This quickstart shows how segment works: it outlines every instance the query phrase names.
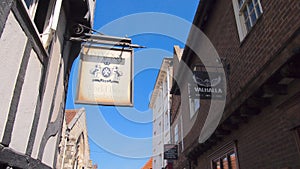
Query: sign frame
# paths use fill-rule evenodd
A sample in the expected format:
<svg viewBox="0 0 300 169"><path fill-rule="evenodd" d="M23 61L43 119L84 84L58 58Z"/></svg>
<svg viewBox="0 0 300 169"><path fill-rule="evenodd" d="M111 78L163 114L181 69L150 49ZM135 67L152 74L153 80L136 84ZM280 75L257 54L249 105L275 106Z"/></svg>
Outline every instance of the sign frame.
<svg viewBox="0 0 300 169"><path fill-rule="evenodd" d="M167 160L177 160L178 158L178 144L164 144L164 159Z"/></svg>
<svg viewBox="0 0 300 169"><path fill-rule="evenodd" d="M77 85L75 103L78 104L100 105L107 106L122 106L133 107L134 103L134 82L133 78L134 68L134 53L132 48L121 48L105 46L99 46L88 44L83 44L82 47L80 54L80 57L78 69L78 74ZM93 48L101 50L116 51L121 52L121 57L118 59L123 59L122 55L124 51L130 53L129 59L130 63L129 70L130 74L129 87L128 101L124 102L114 100L108 101L101 101L101 98L96 98L82 99L81 94L82 96L81 86L82 88L81 80L83 76L82 71L84 62L84 58L91 57L105 57L110 58L107 56L100 56L85 54L83 53L85 48ZM112 94L114 93L112 88Z"/></svg>

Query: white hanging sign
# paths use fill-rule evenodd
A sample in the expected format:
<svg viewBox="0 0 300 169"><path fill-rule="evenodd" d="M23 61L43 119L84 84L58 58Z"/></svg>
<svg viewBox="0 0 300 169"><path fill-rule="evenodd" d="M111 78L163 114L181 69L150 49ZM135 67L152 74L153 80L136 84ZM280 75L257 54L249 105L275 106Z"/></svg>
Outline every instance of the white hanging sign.
<svg viewBox="0 0 300 169"><path fill-rule="evenodd" d="M132 78L133 70L133 49L107 48L108 47L90 46L86 45L82 47L80 56L79 71L79 77L77 85L77 90L76 103L87 104L111 105L122 106L133 106L133 82Z"/></svg>

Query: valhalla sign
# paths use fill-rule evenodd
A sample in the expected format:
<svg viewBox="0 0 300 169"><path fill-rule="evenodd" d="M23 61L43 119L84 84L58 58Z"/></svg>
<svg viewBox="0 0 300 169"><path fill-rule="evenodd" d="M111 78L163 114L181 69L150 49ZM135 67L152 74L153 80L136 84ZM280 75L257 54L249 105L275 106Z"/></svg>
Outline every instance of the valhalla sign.
<svg viewBox="0 0 300 169"><path fill-rule="evenodd" d="M191 83L189 83L189 93L191 98L210 99L225 99L225 94L226 92L224 86L225 80L223 74L216 72L210 72L210 73L203 71L194 71L192 80L193 79ZM211 77L208 76L210 75Z"/></svg>
<svg viewBox="0 0 300 169"><path fill-rule="evenodd" d="M91 104L111 105L126 106L133 106L133 83L132 79L133 67L133 49L115 48L111 48L87 45L82 47L80 58L79 69L79 78L78 82L77 91L76 103Z"/></svg>

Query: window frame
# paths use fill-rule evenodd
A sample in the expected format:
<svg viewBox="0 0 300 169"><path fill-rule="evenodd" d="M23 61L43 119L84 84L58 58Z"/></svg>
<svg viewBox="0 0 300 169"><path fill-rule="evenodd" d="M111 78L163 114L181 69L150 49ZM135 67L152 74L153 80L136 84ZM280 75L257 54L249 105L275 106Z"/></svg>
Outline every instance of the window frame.
<svg viewBox="0 0 300 169"><path fill-rule="evenodd" d="M256 24L259 19L263 14L263 9L261 4L261 0L232 0L234 11L236 22L237 27L239 36L240 42L242 42ZM252 10L250 10L249 6L251 5L247 4L251 1L251 4L253 4ZM255 16L255 19L253 24L252 18L252 14L256 15ZM247 14L247 16L244 14L246 8ZM250 25L247 25L247 22L248 20ZM259 12L257 11L259 8ZM242 2L242 4L239 3Z"/></svg>
<svg viewBox="0 0 300 169"><path fill-rule="evenodd" d="M179 128L178 123L177 123L174 128L174 142L175 144L179 143Z"/></svg>
<svg viewBox="0 0 300 169"><path fill-rule="evenodd" d="M235 155L236 165L236 169L237 169L241 168L239 166L238 154L237 147L237 141L233 141L228 143L222 147L218 149L207 157L209 158L211 164L210 168L213 169L215 169L215 164L218 160L220 163L221 169L222 169L223 164L221 160L222 159L227 158L228 168L231 169L231 164L230 160L228 160L233 153Z"/></svg>
<svg viewBox="0 0 300 169"><path fill-rule="evenodd" d="M212 169L215 169L215 163L219 163L218 162L220 163L220 167L221 169L225 169L223 165L224 165L223 159L224 161L225 157L227 159L228 169L232 169L232 162L230 157L233 155L235 156L235 161L237 157L235 151L230 151L224 154L224 155L217 158L211 161ZM237 168L238 169L238 166L236 166Z"/></svg>
<svg viewBox="0 0 300 169"><path fill-rule="evenodd" d="M200 97L198 98L191 98L190 96L189 100L189 110L190 120L192 120L195 115L200 108L201 106L201 102ZM201 70L199 67L195 66L194 65L193 71L196 71L200 69ZM191 87L189 83L188 86L188 92L192 91L190 89ZM190 93L188 94L190 95Z"/></svg>
<svg viewBox="0 0 300 169"><path fill-rule="evenodd" d="M53 38L53 35L57 28L60 13L62 4L62 0L49 0L49 4L47 8L46 10L45 8L45 20L42 27L43 27L41 32L40 32L35 20L37 16L37 14L38 8L41 2L44 2L44 0L21 0L25 9L27 10L28 15L31 20L31 21L34 26L36 32L39 36L42 43L45 49L48 49Z"/></svg>
<svg viewBox="0 0 300 169"><path fill-rule="evenodd" d="M199 99L197 98L189 98L189 104L190 116L190 120L193 119L193 118L197 112L200 108L200 97Z"/></svg>

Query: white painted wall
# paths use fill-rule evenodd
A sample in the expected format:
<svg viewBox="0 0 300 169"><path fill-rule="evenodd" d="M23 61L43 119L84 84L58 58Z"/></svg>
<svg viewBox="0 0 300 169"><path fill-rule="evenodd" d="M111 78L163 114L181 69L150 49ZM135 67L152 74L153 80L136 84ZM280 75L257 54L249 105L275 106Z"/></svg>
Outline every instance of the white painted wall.
<svg viewBox="0 0 300 169"><path fill-rule="evenodd" d="M89 7L91 16L92 24L92 28L93 26L94 16L95 8L96 0L88 0Z"/></svg>
<svg viewBox="0 0 300 169"><path fill-rule="evenodd" d="M5 127L13 94L21 63L27 39L27 37L17 20L11 12L5 24L6 24L0 39L0 44L1 48L0 53L0 81L3 82L0 86L0 94L1 98L0 105L0 143L2 140L3 134ZM65 65L63 62L61 53L64 47L64 35L67 22L66 16L63 9L61 10L57 30L54 35L55 42L50 53L48 72L46 82L46 86L36 135L33 148L32 157L37 158L42 138L46 129L48 122L50 110L54 95L56 94L53 115L50 119L54 122L62 111L60 105L65 103L64 96L65 90L64 85ZM30 56L23 84L15 120L12 133L12 138L9 147L21 154L25 153L27 146L35 113L42 75L43 67L34 50L32 50ZM43 154L42 162L52 167L54 162L58 134L49 139L45 147L44 156ZM59 76L58 89L55 94L54 91L59 70L61 69ZM93 15L95 0L88 0L91 1L90 7Z"/></svg>
<svg viewBox="0 0 300 169"><path fill-rule="evenodd" d="M52 166L55 155L55 150L57 149L56 144L57 139L57 135L53 137L52 137L48 140L46 146L45 144L45 149L43 157L42 162L49 165L50 166ZM54 114L52 114L57 117L57 115L54 115L59 113L63 113L65 112L61 109L60 108L61 103L64 102L63 97L62 97L64 92L64 88L62 84L63 84L63 71L61 71L59 77L59 83L55 100ZM54 121L53 122L57 119L56 118L52 120ZM61 69L63 69L62 67Z"/></svg>
<svg viewBox="0 0 300 169"><path fill-rule="evenodd" d="M51 106L55 88L57 76L59 71L59 66L63 61L60 54L62 46L62 39L60 39L56 38L56 40L53 46L53 51L51 54L50 58L49 71L47 81L47 85L45 91L44 99L42 105L39 123L38 124L37 132L34 145L33 147L33 151L32 156L37 159L39 147L44 133L46 129L49 116L49 114ZM57 93L58 93L56 97L60 99L55 101L54 116L51 117L51 121L55 120L58 114L60 104L62 97L63 90L64 89L59 89ZM62 32L65 25L66 18L65 17L65 12L61 10L59 24L57 30L56 36L62 36L63 34ZM63 80L61 80L60 84L60 88L63 84ZM61 73L65 73L62 65L62 69ZM60 80L62 77L61 75Z"/></svg>
<svg viewBox="0 0 300 169"><path fill-rule="evenodd" d="M42 162L49 166L53 166L53 163L55 155L56 148L51 145L56 145L57 139L57 134L55 137L51 137L48 141L48 143L45 147L44 152L45 152L43 156Z"/></svg>
<svg viewBox="0 0 300 169"><path fill-rule="evenodd" d="M33 148L32 156L37 159L39 147L44 133L46 129L48 121L50 109L54 92L56 81L57 76L58 72L59 64L61 60L59 57L53 57L50 59L49 72L48 78L47 80L47 84L44 95L44 99L42 105L41 111L40 118L38 125L36 136Z"/></svg>
<svg viewBox="0 0 300 169"><path fill-rule="evenodd" d="M13 93L19 70L22 58L27 37L22 30L12 13L10 13L8 17L7 22L0 40L0 44L1 48L0 53L1 60L0 61L0 82L3 82L0 86L0 94L1 98L0 107L0 141L2 140L3 134L5 127L12 97L13 97ZM12 51L12 47L14 48Z"/></svg>
<svg viewBox="0 0 300 169"><path fill-rule="evenodd" d="M168 73L161 73L163 74L159 74L158 81L156 84L155 89L156 97L152 97L151 99L156 99L154 100L150 100L154 103L153 110L153 131L156 131L156 136L153 136L153 169L160 169L166 165L166 161L163 159L164 145L165 144L167 144L171 142L170 137L170 133L169 112L170 105L169 93L171 85L167 84L169 83L168 78ZM162 68L164 72L169 70L169 65L165 62L163 62Z"/></svg>
<svg viewBox="0 0 300 169"><path fill-rule="evenodd" d="M12 148L20 152L25 153L34 117L39 91L39 87L42 73L42 66L35 52L32 49L30 56L28 66L26 71L25 78L21 94L15 121L12 134L12 139L10 145Z"/></svg>

